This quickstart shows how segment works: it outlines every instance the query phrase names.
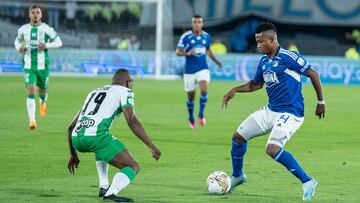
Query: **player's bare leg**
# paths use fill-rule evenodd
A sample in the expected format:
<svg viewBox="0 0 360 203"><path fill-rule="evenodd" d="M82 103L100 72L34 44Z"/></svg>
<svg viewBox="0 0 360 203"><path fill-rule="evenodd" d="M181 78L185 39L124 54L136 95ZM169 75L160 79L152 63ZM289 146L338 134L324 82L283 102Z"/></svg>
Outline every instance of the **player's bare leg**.
<svg viewBox="0 0 360 203"><path fill-rule="evenodd" d="M288 152L279 146L274 144L268 144L266 148L266 153L270 156L275 160L280 163L285 167L295 176L302 182L303 188L303 200L311 200L312 198L315 194L315 189L317 185L317 181L307 175L300 165L292 155Z"/></svg>
<svg viewBox="0 0 360 203"><path fill-rule="evenodd" d="M26 86L28 91L27 102L26 100L28 116L29 120L29 128L31 129L35 129L36 127L35 111L36 107L35 100L35 90L36 88L34 84L31 84Z"/></svg>
<svg viewBox="0 0 360 203"><path fill-rule="evenodd" d="M132 202L134 201L130 198L120 197L116 195L123 189L135 178L136 174L140 171L140 167L139 166L127 150L125 149L114 157L110 162L110 164L120 169L120 171L116 173L114 177L111 185L104 196L103 197L104 200L112 200L116 202Z"/></svg>
<svg viewBox="0 0 360 203"><path fill-rule="evenodd" d="M205 80L201 80L200 82L199 80L199 85L201 93L200 98L200 105L198 117L199 119L199 124L203 126L206 124L206 120L204 116L204 111L208 98L208 82Z"/></svg>
<svg viewBox="0 0 360 203"><path fill-rule="evenodd" d="M192 129L196 129L197 127L195 123L194 114L193 116L194 107L195 91L194 89L193 91L191 91L187 92L187 107L189 115L189 127Z"/></svg>
<svg viewBox="0 0 360 203"><path fill-rule="evenodd" d="M44 117L46 114L46 110L47 108L46 103L47 97L47 93L45 89L40 89L39 87L39 98L40 112L40 116Z"/></svg>
<svg viewBox="0 0 360 203"><path fill-rule="evenodd" d="M247 178L247 177L243 171L243 159L246 152L247 146L247 142L242 135L241 135L237 132L236 131L233 135L232 140L232 147L231 154L233 171L231 179L231 187L230 191L232 191L238 186L246 182Z"/></svg>

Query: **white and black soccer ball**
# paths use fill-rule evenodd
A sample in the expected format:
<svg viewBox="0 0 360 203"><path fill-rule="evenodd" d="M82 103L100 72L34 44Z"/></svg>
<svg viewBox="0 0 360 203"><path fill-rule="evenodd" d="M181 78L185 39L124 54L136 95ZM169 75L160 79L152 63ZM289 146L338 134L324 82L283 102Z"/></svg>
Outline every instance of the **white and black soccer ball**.
<svg viewBox="0 0 360 203"><path fill-rule="evenodd" d="M231 187L231 179L225 172L219 171L215 171L208 176L207 181L207 187L208 191L210 194L214 194L221 195L226 193L229 192L229 191Z"/></svg>

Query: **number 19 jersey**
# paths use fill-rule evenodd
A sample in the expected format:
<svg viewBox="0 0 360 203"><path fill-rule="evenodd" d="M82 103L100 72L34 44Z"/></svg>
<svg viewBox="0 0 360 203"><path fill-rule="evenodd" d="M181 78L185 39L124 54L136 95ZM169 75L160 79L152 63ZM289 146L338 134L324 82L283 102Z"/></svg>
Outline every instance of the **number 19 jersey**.
<svg viewBox="0 0 360 203"><path fill-rule="evenodd" d="M72 136L100 136L106 134L109 130L114 120L119 117L120 114L124 108L130 107L134 107L134 94L132 90L122 86L118 85L107 85L94 90L89 93L81 110L75 128L73 129Z"/></svg>

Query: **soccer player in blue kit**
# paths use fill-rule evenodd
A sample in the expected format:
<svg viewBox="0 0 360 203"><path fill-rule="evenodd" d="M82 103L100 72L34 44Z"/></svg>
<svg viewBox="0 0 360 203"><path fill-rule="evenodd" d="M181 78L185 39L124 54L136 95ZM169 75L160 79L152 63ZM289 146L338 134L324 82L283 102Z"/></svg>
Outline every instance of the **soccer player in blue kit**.
<svg viewBox="0 0 360 203"><path fill-rule="evenodd" d="M275 26L269 22L263 22L257 27L255 36L258 50L264 54L260 60L254 79L245 84L233 88L223 97L222 108L227 107L230 100L234 97L236 92L252 92L261 89L265 83L267 92L269 99L269 104L256 111L243 121L232 137L232 148L231 152L233 172L231 177L232 181L231 190L247 181L246 176L243 170L243 161L247 146L247 141L253 138L270 132L266 147L266 153L289 170L293 175L301 181L303 188L303 200L311 200L315 193L315 189L317 185L317 181L308 175L292 155L284 149L285 145L303 123L304 117L304 102L302 94L301 75L304 75L311 79L312 84L316 92L318 100L315 113L320 119L325 117L325 103L322 94L322 90L319 75L303 57L297 53L286 50L281 47L277 40L277 32Z"/></svg>
<svg viewBox="0 0 360 203"><path fill-rule="evenodd" d="M196 129L195 119L193 114L195 102L194 101L195 97L195 93L197 84L199 84L200 89L201 93L200 100L200 106L198 116L200 125L204 126L206 122L204 115L204 111L208 98L208 84L210 80L210 74L208 65L206 59L206 54L216 63L218 67L222 68L222 63L218 61L210 49L211 40L211 36L206 32L202 30L203 24L203 18L197 14L192 17L192 29L184 33L181 37L177 46L176 54L179 56L185 56L186 64L185 63L184 82L184 87L187 94L187 102L186 102L189 115L189 125L191 129Z"/></svg>

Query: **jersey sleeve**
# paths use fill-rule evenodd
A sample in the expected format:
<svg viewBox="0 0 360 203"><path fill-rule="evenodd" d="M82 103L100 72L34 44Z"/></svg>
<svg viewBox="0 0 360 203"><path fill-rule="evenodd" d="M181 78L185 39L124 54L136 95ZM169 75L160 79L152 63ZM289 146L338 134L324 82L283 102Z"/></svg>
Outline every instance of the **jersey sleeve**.
<svg viewBox="0 0 360 203"><path fill-rule="evenodd" d="M22 26L20 29L19 27L17 34L17 38L16 39L20 41L23 41L24 40L24 36Z"/></svg>
<svg viewBox="0 0 360 203"><path fill-rule="evenodd" d="M121 108L124 109L124 108L133 107L135 105L134 100L134 92L132 90L128 89L127 90L121 91L120 102Z"/></svg>
<svg viewBox="0 0 360 203"><path fill-rule="evenodd" d="M46 34L48 35L50 40L52 41L55 40L56 37L58 36L56 32L52 27L48 26L46 30Z"/></svg>
<svg viewBox="0 0 360 203"><path fill-rule="evenodd" d="M257 68L257 71L256 72L253 80L256 82L261 83L265 83L263 76L262 65L262 59L261 59Z"/></svg>
<svg viewBox="0 0 360 203"><path fill-rule="evenodd" d="M299 54L295 52L291 52L297 57L288 57L289 62L290 64L289 69L293 70L299 73L300 74L304 75L310 70L311 66L307 60Z"/></svg>
<svg viewBox="0 0 360 203"><path fill-rule="evenodd" d="M19 49L22 45L22 44L24 41L24 35L21 27L20 29L19 27L18 31L17 36L14 42L14 43L16 50L20 50Z"/></svg>
<svg viewBox="0 0 360 203"><path fill-rule="evenodd" d="M186 36L184 33L180 38L178 44L177 43L177 48L184 49L185 49L186 43L187 43L186 40Z"/></svg>

